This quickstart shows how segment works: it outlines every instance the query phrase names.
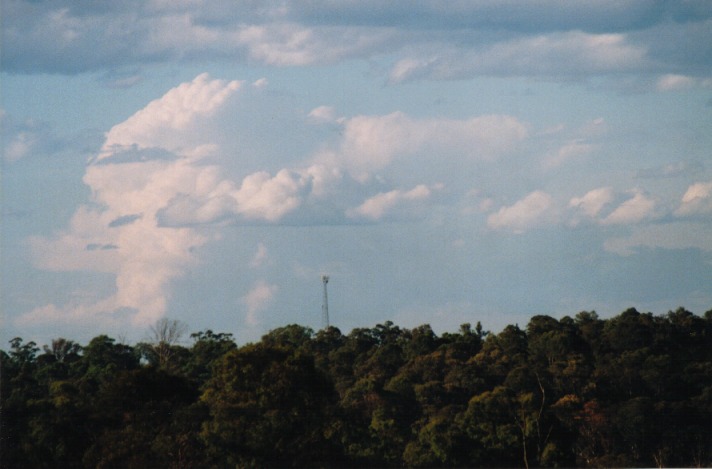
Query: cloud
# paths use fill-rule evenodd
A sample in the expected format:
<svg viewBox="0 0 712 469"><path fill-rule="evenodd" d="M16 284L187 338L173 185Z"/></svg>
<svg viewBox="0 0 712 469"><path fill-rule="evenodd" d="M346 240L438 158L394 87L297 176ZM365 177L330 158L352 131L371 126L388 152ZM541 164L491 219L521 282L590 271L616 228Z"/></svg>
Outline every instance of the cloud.
<svg viewBox="0 0 712 469"><path fill-rule="evenodd" d="M269 65L282 66L299 66L337 62L345 59L368 56L372 52L382 49L387 40L393 36L391 30L344 26L336 28L332 27L313 28L295 23L280 22L269 24L256 24L240 27L236 33L237 45L246 48L250 57Z"/></svg>
<svg viewBox="0 0 712 469"><path fill-rule="evenodd" d="M613 189L609 187L603 187L601 188L593 189L581 197L575 197L570 200L569 207L576 209L589 218L596 218L602 212L603 208L613 202L615 197Z"/></svg>
<svg viewBox="0 0 712 469"><path fill-rule="evenodd" d="M34 154L44 154L56 152L58 146L63 146L62 142L60 142L54 137L47 124L30 119L19 122L2 109L0 109L0 140L2 143L2 157L6 162L11 163Z"/></svg>
<svg viewBox="0 0 712 469"><path fill-rule="evenodd" d="M414 119L400 111L389 114L378 116L357 116L343 120L343 138L336 152L323 154L321 160L328 164L342 166L359 180L365 180L372 172L380 170L388 166L398 158L413 155L419 152L447 152L459 155L460 159L491 160L503 153L513 150L528 134L528 128L514 117L503 115L486 115L461 120L441 118L423 119Z"/></svg>
<svg viewBox="0 0 712 469"><path fill-rule="evenodd" d="M712 181L696 183L689 186L682 198L681 205L673 212L678 216L686 216L705 215L712 214Z"/></svg>
<svg viewBox="0 0 712 469"><path fill-rule="evenodd" d="M252 83L252 86L257 89L262 89L267 87L269 83L267 78L263 77Z"/></svg>
<svg viewBox="0 0 712 469"><path fill-rule="evenodd" d="M347 211L347 216L351 218L363 218L371 220L379 220L396 206L401 204L422 201L429 198L431 194L431 189L425 185L419 185L408 191L395 190L378 194L368 199L357 207Z"/></svg>
<svg viewBox="0 0 712 469"><path fill-rule="evenodd" d="M272 301L279 290L277 285L270 284L263 280L261 280L254 284L250 291L241 298L242 303L246 306L247 310L246 315L246 323L251 326L259 325L259 313L263 312Z"/></svg>
<svg viewBox="0 0 712 469"><path fill-rule="evenodd" d="M628 224L638 223L650 218L654 215L655 209L655 201L638 190L633 190L633 196L621 204L600 222L605 225Z"/></svg>
<svg viewBox="0 0 712 469"><path fill-rule="evenodd" d="M330 106L320 106L316 108L309 112L308 117L315 122L332 122L336 121L335 113L335 109Z"/></svg>
<svg viewBox="0 0 712 469"><path fill-rule="evenodd" d="M487 219L487 226L492 229L501 230L510 230L516 233L522 233L532 228L554 222L556 218L554 202L550 195L542 191L534 191L512 205L500 208L497 212L489 215Z"/></svg>
<svg viewBox="0 0 712 469"><path fill-rule="evenodd" d="M112 228L130 224L142 218L142 214L132 214L128 215L121 216L109 222L108 227Z"/></svg>
<svg viewBox="0 0 712 469"><path fill-rule="evenodd" d="M136 79L135 70L147 65L194 60L259 63L281 67L327 64L356 59L371 60L394 58L389 77L393 84L415 79L455 79L486 75L533 76L567 80L589 74L613 77L625 73L658 78L659 90L701 85L709 74L710 58L705 45L710 43L712 10L704 0L663 5L643 0L620 2L563 2L556 0L529 2L463 2L446 6L430 1L404 4L375 2L245 2L233 5L222 2L116 2L101 7L63 0L39 3L28 0L12 0L3 7L2 54L3 68L12 73L67 73L131 71L124 79L113 80L114 86L131 86Z"/></svg>
<svg viewBox="0 0 712 469"><path fill-rule="evenodd" d="M232 185L222 179L216 165L199 165L202 145L197 121L209 118L239 87L238 83L211 79L204 73L191 82L176 87L109 131L99 154L87 168L83 181L92 190L91 204L80 206L73 215L67 228L49 237L32 237L28 240L36 267L53 271L97 271L112 274L115 278L115 292L106 298L86 299L78 304L48 305L30 312L26 319L51 310L53 318L64 317L67 321L91 318L106 318L118 315L128 316L135 326L150 324L165 314L170 296L170 284L196 262L193 251L211 238L189 227L167 227L160 224L157 216L172 201L184 194L210 195ZM172 158L121 158L127 148L158 149L162 152L171 154ZM111 249L93 248L89 246L111 246Z"/></svg>
<svg viewBox="0 0 712 469"><path fill-rule="evenodd" d="M237 203L237 212L249 219L264 220L273 222L278 220L301 205L303 192L308 188L308 179L294 172L285 169L280 171L273 177L268 172L258 172L248 176L242 181L242 185L235 194L235 199Z"/></svg>
<svg viewBox="0 0 712 469"><path fill-rule="evenodd" d="M415 191L381 190L373 195L372 174L385 170L399 160L411 167L418 161L427 161L427 165L439 165L445 154L452 162L489 161L516 148L528 134L527 126L510 116L491 115L459 120L451 119L415 119L401 112L378 116L360 116L338 119L336 124L343 127L341 140L315 154L310 165L280 169L275 172L257 171L247 175L238 183L223 178L220 168L203 162L198 166L190 157L169 164L176 188L181 186L156 213L160 227L185 227L222 223L280 223L287 219L289 223L305 223L319 220L323 223L344 223L348 218L379 219L394 206L405 201L413 201L423 188L433 189L425 185ZM312 110L312 117L333 118L333 110L326 106ZM139 158L132 156L121 158L127 161L162 163L155 158ZM189 152L190 140L175 151ZM362 200L368 199L355 209L353 199Z"/></svg>
<svg viewBox="0 0 712 469"><path fill-rule="evenodd" d="M655 200L638 189L627 192L633 196L622 193L617 193L610 187L602 187L590 191L580 197L575 197L571 199L568 205L573 212L569 223L574 226L585 220L589 220L601 225L623 225L636 224L657 217L657 208Z"/></svg>
<svg viewBox="0 0 712 469"><path fill-rule="evenodd" d="M56 325L70 323L86 326L90 324L108 328L114 328L122 325L130 311L122 310L112 311L114 304L104 304L100 301L92 304L88 303L86 297L79 300L75 299L63 307L50 304L38 307L21 315L15 320L15 324L22 327Z"/></svg>
<svg viewBox="0 0 712 469"><path fill-rule="evenodd" d="M712 12L708 4L703 1L682 2L660 7L645 0L634 0L622 2L591 2L551 0L543 0L528 2L496 2L492 1L462 2L443 4L438 1L426 1L404 5L396 2L385 4L376 0L334 2L327 0L315 0L305 5L296 3L290 11L287 7L282 15L294 17L307 24L377 24L392 27L402 25L405 17L410 27L417 30L426 29L436 24L443 28L460 29L465 28L522 32L576 30L599 32L612 30L645 28L665 20L686 21L709 18Z"/></svg>
<svg viewBox="0 0 712 469"><path fill-rule="evenodd" d="M99 249L102 250L111 250L118 249L118 246L113 244L103 244L91 243L86 245L86 250L90 251Z"/></svg>
<svg viewBox="0 0 712 469"><path fill-rule="evenodd" d="M656 224L634 227L632 232L629 236L612 238L605 241L604 246L605 250L624 256L629 256L635 253L636 249L642 247L672 249L699 249L708 253L712 253L712 238L709 234L709 224L705 223L683 222L674 222L663 224Z"/></svg>
<svg viewBox="0 0 712 469"><path fill-rule="evenodd" d="M115 126L107 133L105 142L97 159L97 162L114 155L123 149L132 148L160 148L167 151L184 153L199 150L189 138L193 134L185 134L185 130L198 119L209 117L222 106L226 99L241 87L241 82L235 81L212 80L206 72L195 78L192 82L182 84L168 92L162 97L153 101L122 123Z"/></svg>
<svg viewBox="0 0 712 469"><path fill-rule="evenodd" d="M275 223L300 207L312 188L313 178L307 170L297 171L282 169L273 176L264 170L247 175L237 188L232 181L219 179L219 169L215 166L202 168L204 179L210 182L204 185L206 190L197 189L189 193L180 193L167 202L166 206L158 211L157 216L161 226L174 227L216 223L224 221L236 223L253 221Z"/></svg>
<svg viewBox="0 0 712 469"><path fill-rule="evenodd" d="M608 123L601 117L589 120L573 129L563 123L546 128L536 134L553 148L545 154L542 161L543 169L555 169L572 162L582 162L587 156L601 146L602 136L608 132Z"/></svg>
<svg viewBox="0 0 712 469"><path fill-rule="evenodd" d="M675 74L666 74L658 79L656 84L656 88L660 91L670 91L691 88L694 84L695 81L694 78L687 76Z"/></svg>
<svg viewBox="0 0 712 469"><path fill-rule="evenodd" d="M114 291L101 298L85 297L62 304L43 305L24 316L27 321L45 312L49 317L80 321L128 318L136 326L151 324L169 308L173 283L200 262L201 248L219 236L221 227L227 224L331 224L401 220L425 213L442 180L451 187L441 197L461 194L473 185L482 189L471 205L479 205L478 214L487 213L486 223L490 229L520 232L569 220L592 220L593 224L616 225L641 223L656 217L657 199L637 189L624 200L610 187L597 188L568 201L569 213L560 209L551 195L539 189L506 206L495 206L492 183L504 187L512 182L510 169L523 161L515 157L530 137L529 125L509 115L489 115L459 118L422 118L399 112L338 118L334 109L324 105L309 112L309 118L329 122L330 139L290 156L287 164L262 161L270 170L243 169L241 165L252 157L250 147L242 144L239 126L225 141L214 138L227 126L221 119L237 108L234 96L252 90L238 81L215 80L204 74L172 89L108 131L101 149L85 170L83 181L91 191L90 202L78 208L65 228L50 235L28 238L35 265L49 271L101 272L114 278ZM589 151L604 123L598 118L571 132L563 126L541 138L559 140L556 156L563 161ZM710 183L700 183L689 188L676 215L709 214ZM252 322L260 309L258 298L271 298L276 292L266 283L244 298ZM263 266L269 253L262 243L252 259L246 257L245 268ZM516 168L518 176L532 167L537 161ZM307 129L314 129L299 111L300 123Z"/></svg>
<svg viewBox="0 0 712 469"><path fill-rule="evenodd" d="M680 161L675 163L671 163L655 167L647 168L638 171L636 175L637 178L646 179L659 179L698 174L704 171L704 165L699 161Z"/></svg>
<svg viewBox="0 0 712 469"><path fill-rule="evenodd" d="M127 74L129 75L119 74L118 76L114 73L108 73L102 78L108 88L119 89L127 89L139 84L143 81L143 76L140 74Z"/></svg>
<svg viewBox="0 0 712 469"><path fill-rule="evenodd" d="M584 156L592 152L595 147L594 145L579 140L575 140L566 143L556 151L547 155L544 161L545 166L549 168L556 168L573 159L576 159Z"/></svg>
<svg viewBox="0 0 712 469"><path fill-rule="evenodd" d="M250 267L256 268L261 267L267 261L268 257L268 252L267 248L264 243L260 242L257 247L257 250L250 263Z"/></svg>
<svg viewBox="0 0 712 469"><path fill-rule="evenodd" d="M566 76L580 76L634 71L646 67L645 48L628 43L624 34L594 34L577 31L570 31L536 35L466 48L447 46L427 57L406 57L395 64L390 75L390 82L398 83L417 78L442 79L462 79L481 75L522 76L539 76L555 78Z"/></svg>

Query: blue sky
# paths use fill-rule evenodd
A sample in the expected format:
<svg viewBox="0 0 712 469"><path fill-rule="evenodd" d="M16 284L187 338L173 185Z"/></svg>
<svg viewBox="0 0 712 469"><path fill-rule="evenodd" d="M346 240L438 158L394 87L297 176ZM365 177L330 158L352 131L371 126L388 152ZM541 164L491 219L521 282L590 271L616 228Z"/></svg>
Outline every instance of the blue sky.
<svg viewBox="0 0 712 469"><path fill-rule="evenodd" d="M378 2L362 1L231 2L198 0L89 2L8 0L2 6L2 293L2 343L17 335L43 343L60 336L85 341L102 332L131 341L144 339L150 326L163 317L182 320L192 332L205 329L234 333L239 342L253 341L272 328L294 323L321 327L321 274L329 274L330 321L344 332L390 320L408 328L427 323L440 333L477 320L492 331L541 313L559 317L593 309L606 318L631 306L660 314L682 305L699 314L712 308L712 8L709 1L553 1Z"/></svg>

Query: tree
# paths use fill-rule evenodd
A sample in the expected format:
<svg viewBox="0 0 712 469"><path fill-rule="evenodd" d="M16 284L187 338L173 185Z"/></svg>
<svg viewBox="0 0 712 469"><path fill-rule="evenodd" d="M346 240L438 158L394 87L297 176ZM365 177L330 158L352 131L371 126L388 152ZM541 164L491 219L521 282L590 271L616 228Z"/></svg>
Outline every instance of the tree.
<svg viewBox="0 0 712 469"><path fill-rule="evenodd" d="M124 370L129 370L138 368L140 364L139 356L133 348L124 344L117 344L115 340L105 335L101 335L92 339L89 344L84 347L82 358L78 364L82 372L81 385L92 387L86 392L94 392L103 381L111 378L117 373Z"/></svg>
<svg viewBox="0 0 712 469"><path fill-rule="evenodd" d="M174 343L162 365L151 349L128 346L102 334L83 346L60 338L41 348L16 337L7 352L0 350L0 466L14 468L88 467L214 467L363 466L376 467L548 466L615 467L637 465L710 466L712 462L712 381L712 311L701 318L680 307L660 317L630 309L611 319L601 319L593 312L582 312L573 317L533 316L525 330L510 325L497 335L464 324L457 333L436 334L426 325L409 330L388 322L369 329L355 329L345 336L334 327L315 333L309 328L293 324L268 332L259 343L237 347L231 335L207 330L192 335L193 345L187 348Z"/></svg>
<svg viewBox="0 0 712 469"><path fill-rule="evenodd" d="M160 318L154 325L150 327L150 334L148 342L141 345L140 349L148 362L162 368L174 370L179 366L174 361L177 356L184 355L184 349L178 346L187 329L186 324L180 321L166 318Z"/></svg>
<svg viewBox="0 0 712 469"><path fill-rule="evenodd" d="M519 406L514 395L506 387L498 386L490 391L486 391L472 398L469 403L467 410L463 415L461 424L465 433L471 441L469 458L471 465L492 467L496 466L507 467L522 465L526 459L522 457L524 447L516 415Z"/></svg>
<svg viewBox="0 0 712 469"><path fill-rule="evenodd" d="M93 443L84 456L84 464L89 467L117 467L130 468L163 467L202 467L202 455L204 451L196 438L203 420L197 417L189 426L181 419L197 402L199 393L189 380L156 367L143 367L138 369L126 370L116 373L112 380L103 383L96 396L96 401L89 419L93 428ZM186 457L185 446L193 448L190 458Z"/></svg>
<svg viewBox="0 0 712 469"><path fill-rule="evenodd" d="M205 424L201 434L212 457L222 466L257 467L315 467L332 465L340 459L336 432L337 424L334 420L337 396L328 377L315 367L313 357L281 347L259 343L231 351L222 357L201 398L209 410L211 419Z"/></svg>
<svg viewBox="0 0 712 469"><path fill-rule="evenodd" d="M38 377L42 382L47 383L53 380L60 380L67 379L74 368L75 368L82 358L81 353L83 349L80 345L70 340L61 338L52 340L51 347L43 346L44 354L38 356L37 360L38 368Z"/></svg>
<svg viewBox="0 0 712 469"><path fill-rule="evenodd" d="M43 398L45 393L39 385L36 378L36 355L39 349L34 341L24 343L23 338L15 337L9 342L11 347L9 353L4 352L0 354L0 419L0 461L3 467L32 467L29 459L32 449L32 437L29 427L29 419L36 414L36 407L32 405L32 401Z"/></svg>
<svg viewBox="0 0 712 469"><path fill-rule="evenodd" d="M210 329L191 334L191 338L195 341L193 345L190 349L190 355L185 365L184 370L188 377L195 379L202 385L211 377L213 367L222 356L237 347L231 333L215 333Z"/></svg>

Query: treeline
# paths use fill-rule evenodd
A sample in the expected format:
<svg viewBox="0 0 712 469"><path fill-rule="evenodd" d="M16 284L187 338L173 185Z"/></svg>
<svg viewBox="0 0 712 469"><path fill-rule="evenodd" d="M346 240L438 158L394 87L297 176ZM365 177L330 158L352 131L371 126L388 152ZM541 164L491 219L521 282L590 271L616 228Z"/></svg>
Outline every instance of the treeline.
<svg viewBox="0 0 712 469"><path fill-rule="evenodd" d="M7 468L139 468L316 467L639 466L712 466L712 310L700 317L682 308L661 316L630 309L611 319L600 319L595 312L582 312L573 317L534 316L523 330L514 324L495 334L464 323L456 333L435 334L429 325L406 330L390 322L344 334L334 327L316 332L296 324L273 330L256 343L237 346L231 335L208 330L190 335L192 345L180 341L178 323L163 321L154 341L128 346L102 334L83 346L61 338L40 349L35 343L13 338L7 351L2 351L0 467Z"/></svg>

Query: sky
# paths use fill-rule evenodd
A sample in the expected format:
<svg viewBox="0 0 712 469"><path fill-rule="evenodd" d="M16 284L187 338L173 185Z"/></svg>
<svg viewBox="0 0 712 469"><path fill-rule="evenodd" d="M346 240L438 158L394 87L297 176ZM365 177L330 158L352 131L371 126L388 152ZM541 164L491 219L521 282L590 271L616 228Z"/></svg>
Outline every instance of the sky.
<svg viewBox="0 0 712 469"><path fill-rule="evenodd" d="M130 342L144 340L157 319L181 320L192 333L206 329L233 334L239 344L257 340L271 329L295 323L319 330L322 326L322 275L328 275L330 323L345 332L390 321L406 328L429 323L437 333L457 331L460 324L479 322L494 333L511 323L524 327L532 315L573 316L584 309L609 318L631 307L661 315L680 306L702 315L712 305L712 1L603 0L327 1L116 0L111 2L5 0L2 6L0 73L0 119L2 134L0 344L18 336L42 344L62 336L82 343L102 333Z"/></svg>

